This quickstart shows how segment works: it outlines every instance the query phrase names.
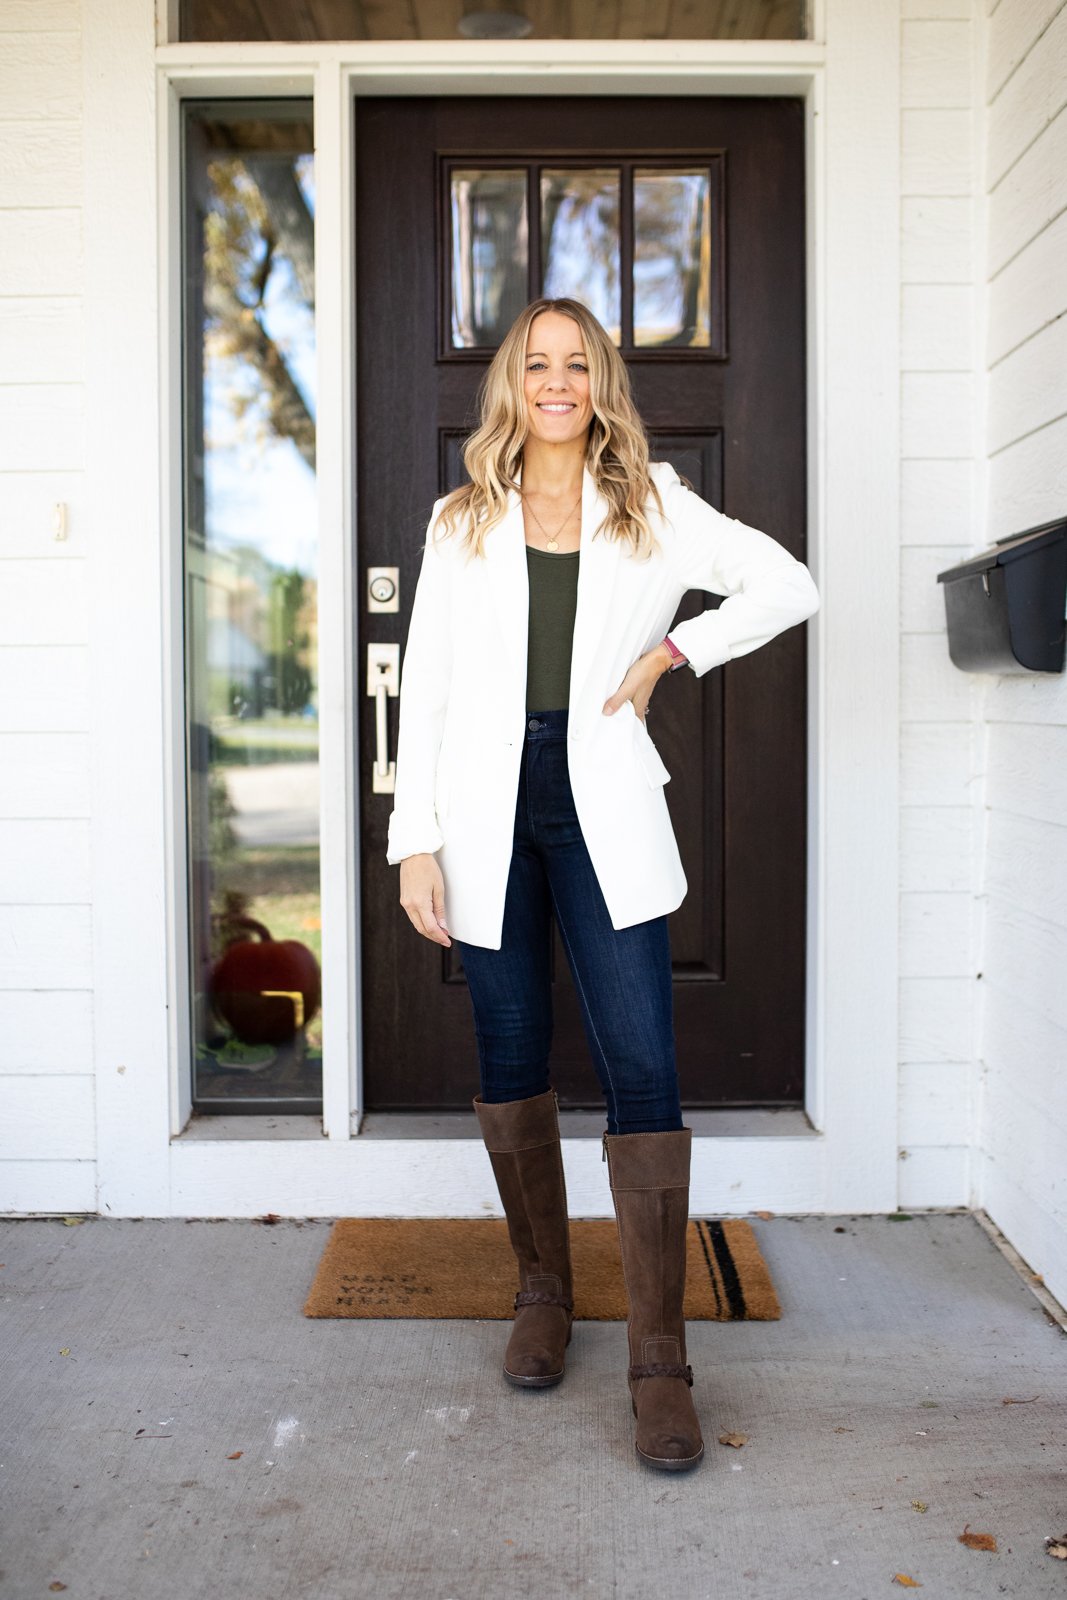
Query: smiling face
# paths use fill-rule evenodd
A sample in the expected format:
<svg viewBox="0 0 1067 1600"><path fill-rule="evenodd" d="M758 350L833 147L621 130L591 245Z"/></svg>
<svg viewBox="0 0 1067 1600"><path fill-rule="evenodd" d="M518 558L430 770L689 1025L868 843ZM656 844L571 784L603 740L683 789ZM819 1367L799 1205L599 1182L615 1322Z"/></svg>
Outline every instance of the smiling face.
<svg viewBox="0 0 1067 1600"><path fill-rule="evenodd" d="M582 332L577 322L560 312L546 310L531 322L527 342L524 387L530 435L548 444L566 444L587 434L594 413L590 397L589 365Z"/></svg>

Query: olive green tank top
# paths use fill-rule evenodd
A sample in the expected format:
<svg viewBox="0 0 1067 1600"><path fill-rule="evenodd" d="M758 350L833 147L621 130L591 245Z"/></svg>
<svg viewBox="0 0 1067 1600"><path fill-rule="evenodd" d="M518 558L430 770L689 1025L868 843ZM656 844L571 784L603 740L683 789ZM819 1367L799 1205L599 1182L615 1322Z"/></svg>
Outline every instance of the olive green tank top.
<svg viewBox="0 0 1067 1600"><path fill-rule="evenodd" d="M578 573L580 550L554 554L526 545L529 586L528 664L526 698L527 712L568 707L572 641L576 609Z"/></svg>

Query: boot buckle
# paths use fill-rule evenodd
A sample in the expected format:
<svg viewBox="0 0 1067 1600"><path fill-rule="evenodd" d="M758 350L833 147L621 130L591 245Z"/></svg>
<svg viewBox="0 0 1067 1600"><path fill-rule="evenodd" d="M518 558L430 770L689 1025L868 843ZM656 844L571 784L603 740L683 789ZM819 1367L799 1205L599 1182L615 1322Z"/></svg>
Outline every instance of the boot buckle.
<svg viewBox="0 0 1067 1600"><path fill-rule="evenodd" d="M691 1365L686 1365L666 1363L631 1365L628 1370L628 1376L630 1380L659 1376L683 1378L691 1388L693 1384L693 1374Z"/></svg>
<svg viewBox="0 0 1067 1600"><path fill-rule="evenodd" d="M560 1306L569 1311L573 1311L573 1300L559 1294L542 1291L521 1290L515 1296L514 1307L517 1311L521 1306L537 1304Z"/></svg>

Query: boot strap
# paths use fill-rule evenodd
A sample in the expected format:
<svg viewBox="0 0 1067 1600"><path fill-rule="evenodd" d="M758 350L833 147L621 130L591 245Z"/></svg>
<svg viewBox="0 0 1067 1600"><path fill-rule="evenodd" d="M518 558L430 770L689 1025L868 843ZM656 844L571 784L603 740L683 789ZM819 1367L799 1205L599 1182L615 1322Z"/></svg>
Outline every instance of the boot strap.
<svg viewBox="0 0 1067 1600"><path fill-rule="evenodd" d="M632 1380L658 1376L683 1378L691 1387L694 1381L691 1365L660 1363L639 1365L631 1365L628 1370L628 1377Z"/></svg>
<svg viewBox="0 0 1067 1600"><path fill-rule="evenodd" d="M526 1290L516 1293L514 1305L516 1310L523 1306L536 1304L553 1305L561 1306L569 1311L573 1311L573 1301L561 1295L543 1291L532 1291Z"/></svg>

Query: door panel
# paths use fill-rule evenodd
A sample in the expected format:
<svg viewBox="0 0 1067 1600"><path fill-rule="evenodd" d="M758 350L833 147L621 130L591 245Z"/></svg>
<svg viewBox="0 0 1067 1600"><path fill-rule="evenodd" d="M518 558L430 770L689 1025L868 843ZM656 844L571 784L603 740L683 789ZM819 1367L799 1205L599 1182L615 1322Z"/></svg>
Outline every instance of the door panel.
<svg viewBox="0 0 1067 1600"><path fill-rule="evenodd" d="M361 686L368 640L404 640L429 512L435 497L461 480L461 444L476 420L476 394L496 334L543 282L564 283L585 249L604 304L619 308L614 327L657 458L670 460L708 502L768 533L806 560L803 113L799 99L563 98L367 99L357 111L358 573L375 564L400 566L400 612L361 616ZM656 743L673 778L665 790L689 883L688 897L670 918L679 1070L685 1106L787 1105L803 1097L806 840L806 630L802 626L699 679L685 670L661 680L653 702ZM398 903L398 871L384 862L391 796L372 793L374 707L361 693L362 928L366 1102L371 1108L468 1108L477 1087L477 1053L461 957L419 938ZM559 930L553 929L553 1080L563 1105L602 1107ZM720 597L687 594L675 620L695 615ZM395 750L397 704L390 701L390 749Z"/></svg>

